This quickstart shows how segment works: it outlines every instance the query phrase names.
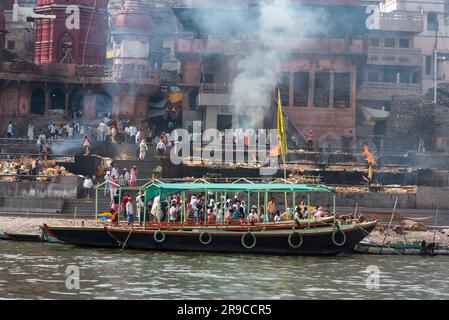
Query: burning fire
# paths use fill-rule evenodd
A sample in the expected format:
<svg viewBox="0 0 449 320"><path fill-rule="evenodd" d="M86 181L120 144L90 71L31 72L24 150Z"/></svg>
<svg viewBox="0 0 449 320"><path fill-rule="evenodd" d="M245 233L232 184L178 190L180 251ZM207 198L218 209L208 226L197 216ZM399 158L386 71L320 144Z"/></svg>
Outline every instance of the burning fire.
<svg viewBox="0 0 449 320"><path fill-rule="evenodd" d="M377 163L369 149L370 148L366 145L365 144L363 153L366 158L366 160L369 164L373 165L377 165Z"/></svg>

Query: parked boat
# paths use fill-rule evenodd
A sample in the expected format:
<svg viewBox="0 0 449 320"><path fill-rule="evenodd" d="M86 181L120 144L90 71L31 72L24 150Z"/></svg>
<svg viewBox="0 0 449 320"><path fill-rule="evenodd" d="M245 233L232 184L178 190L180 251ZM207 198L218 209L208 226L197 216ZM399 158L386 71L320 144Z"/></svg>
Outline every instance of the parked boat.
<svg viewBox="0 0 449 320"><path fill-rule="evenodd" d="M186 219L186 205L182 205L181 221L177 222L166 221L154 223L143 221L142 225L106 224L102 227L94 227L54 226L44 225L43 229L46 234L66 243L76 245L95 247L140 249L149 250L239 253L282 254L299 255L331 255L351 251L355 246L359 242L374 229L377 222L360 222L356 221L341 223L334 215L330 217L276 222L249 223L244 221L235 221L230 224L224 223L215 223L211 224L206 221L190 221ZM297 193L326 192L335 192L334 189L322 185L315 186L296 184L261 184L243 183L229 184L195 183L180 183L172 184L159 182L150 184L145 190L145 202L158 196L164 198L174 194L181 194L181 199L185 199L187 193L201 192L206 195L210 193L215 194L215 198L219 198L219 193L236 192L247 192L249 208L250 194L257 193L257 200L263 198L267 209L268 194L277 192L292 196L292 203L294 208Z"/></svg>
<svg viewBox="0 0 449 320"><path fill-rule="evenodd" d="M424 244L420 242L410 243L404 243L380 245L375 244L369 241L363 241L355 246L354 251L355 253L366 254L389 255L449 255L449 246L445 246L440 244L434 243L429 243Z"/></svg>
<svg viewBox="0 0 449 320"><path fill-rule="evenodd" d="M40 235L32 234L27 234L11 233L5 232L4 235L4 240L23 241L30 241L32 242L41 241L41 239Z"/></svg>
<svg viewBox="0 0 449 320"><path fill-rule="evenodd" d="M328 227L261 231L252 232L248 231L211 230L206 228L201 228L190 230L150 230L109 227L99 228L43 226L47 233L65 243L84 246L114 248L124 248L171 251L196 251L207 252L240 253L286 254L295 255L332 255L350 251L368 234L373 230L377 221Z"/></svg>
<svg viewBox="0 0 449 320"><path fill-rule="evenodd" d="M418 222L424 222L430 220L434 218L434 216L413 217L401 215L400 213L394 212L392 218L392 212L387 212L375 211L363 209L361 209L361 213L367 217L368 218L373 220L377 220L380 222L389 222L390 220L394 222L400 222L404 220L410 220Z"/></svg>

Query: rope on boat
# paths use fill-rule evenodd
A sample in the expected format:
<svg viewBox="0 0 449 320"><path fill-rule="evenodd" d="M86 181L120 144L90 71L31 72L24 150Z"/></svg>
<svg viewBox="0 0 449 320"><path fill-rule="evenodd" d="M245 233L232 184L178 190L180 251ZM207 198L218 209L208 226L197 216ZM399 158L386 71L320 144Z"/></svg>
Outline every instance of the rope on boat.
<svg viewBox="0 0 449 320"><path fill-rule="evenodd" d="M343 246L346 242L346 235L343 230L340 229L339 225L336 225L336 227L332 234L332 236L331 238L333 243L338 246ZM335 238L335 237L338 231L339 232L343 235L343 241L340 243L337 242Z"/></svg>
<svg viewBox="0 0 449 320"><path fill-rule="evenodd" d="M166 236L164 232L163 233L160 229L158 230L154 233L153 237L156 242L161 243L165 241ZM159 234L162 234L162 239L158 239L157 235Z"/></svg>
<svg viewBox="0 0 449 320"><path fill-rule="evenodd" d="M123 242L123 247L122 245L121 251L123 251L134 229L132 225L131 230L128 235L124 243Z"/></svg>
<svg viewBox="0 0 449 320"><path fill-rule="evenodd" d="M288 242L291 247L295 249L299 248L302 244L303 242L303 238L301 234L295 231L291 233L288 238ZM300 240L299 244L295 245L292 243L291 239L294 234L295 236L295 234L299 235L300 239Z"/></svg>
<svg viewBox="0 0 449 320"><path fill-rule="evenodd" d="M203 245L207 245L208 244L212 241L212 237L211 234L206 231L202 232L199 236L199 240ZM207 235L206 234L209 236L209 240L208 241L204 241L203 239L203 235Z"/></svg>
<svg viewBox="0 0 449 320"><path fill-rule="evenodd" d="M367 238L369 239L369 235L370 233L364 229L364 228L359 225L356 226L365 233ZM401 253L394 248L390 246L389 246L386 244L382 245L385 246L391 249L399 255L403 255ZM372 242L374 246L378 247L382 247L381 246L373 242Z"/></svg>
<svg viewBox="0 0 449 320"><path fill-rule="evenodd" d="M121 246L122 242L116 237L112 234L110 232L108 227L106 226L104 227L107 234L112 238L117 241L118 245Z"/></svg>
<svg viewBox="0 0 449 320"><path fill-rule="evenodd" d="M256 244L256 239L255 235L251 232L247 232L243 234L241 238L241 242L242 246L246 248L247 249L253 249ZM253 237L253 241L252 245L248 245L245 243L245 239L246 235L249 235Z"/></svg>

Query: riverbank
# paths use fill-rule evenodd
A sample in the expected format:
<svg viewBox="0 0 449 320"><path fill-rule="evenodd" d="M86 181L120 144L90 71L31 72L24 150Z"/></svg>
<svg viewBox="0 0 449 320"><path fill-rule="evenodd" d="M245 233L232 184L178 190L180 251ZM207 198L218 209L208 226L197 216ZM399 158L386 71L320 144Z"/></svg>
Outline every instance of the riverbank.
<svg viewBox="0 0 449 320"><path fill-rule="evenodd" d="M74 221L74 219L47 218L6 217L0 217L0 231L12 233L25 234L41 234L41 227L44 223L46 224L58 226L68 225L73 226L81 226L83 222L85 227L96 226L100 226L100 224L94 220L90 219L78 219Z"/></svg>

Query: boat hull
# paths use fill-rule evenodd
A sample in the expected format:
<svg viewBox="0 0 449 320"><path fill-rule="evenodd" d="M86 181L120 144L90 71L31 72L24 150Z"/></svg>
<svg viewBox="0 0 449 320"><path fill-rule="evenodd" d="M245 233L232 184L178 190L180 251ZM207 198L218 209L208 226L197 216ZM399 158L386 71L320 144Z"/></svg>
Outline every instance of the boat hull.
<svg viewBox="0 0 449 320"><path fill-rule="evenodd" d="M102 228L46 227L49 233L63 242L76 245L112 248L122 247L134 249L165 251L240 253L269 254L282 255L333 255L353 250L356 244L360 242L364 237L374 229L376 222L367 223L341 227L345 235L333 228L325 228L294 230L283 230L252 232L244 232L209 230L200 229L191 231L179 230L142 230L106 227Z"/></svg>

